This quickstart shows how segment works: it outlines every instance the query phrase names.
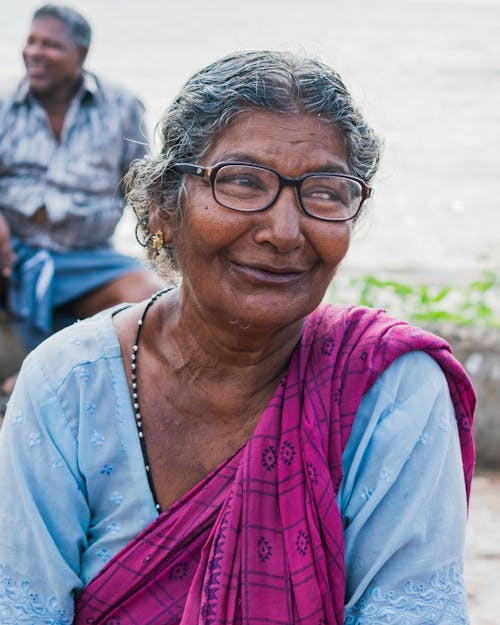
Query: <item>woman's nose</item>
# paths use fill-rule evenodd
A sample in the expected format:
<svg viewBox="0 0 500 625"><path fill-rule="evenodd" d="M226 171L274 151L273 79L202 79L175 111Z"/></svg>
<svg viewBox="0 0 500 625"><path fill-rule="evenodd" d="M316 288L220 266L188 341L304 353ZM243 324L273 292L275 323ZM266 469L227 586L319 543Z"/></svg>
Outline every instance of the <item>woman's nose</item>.
<svg viewBox="0 0 500 625"><path fill-rule="evenodd" d="M259 215L261 222L255 234L255 241L261 243L266 242L271 244L280 252L288 252L300 246L303 240L302 226L304 215L300 207L295 189L291 187L284 187L273 204Z"/></svg>

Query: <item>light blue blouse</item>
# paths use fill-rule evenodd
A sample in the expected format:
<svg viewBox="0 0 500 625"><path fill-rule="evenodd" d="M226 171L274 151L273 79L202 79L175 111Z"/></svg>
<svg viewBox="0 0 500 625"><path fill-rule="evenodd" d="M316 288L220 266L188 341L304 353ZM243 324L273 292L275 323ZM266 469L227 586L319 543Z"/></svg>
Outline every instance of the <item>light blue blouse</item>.
<svg viewBox="0 0 500 625"><path fill-rule="evenodd" d="M69 625L73 620L73 595L92 579L105 563L157 516L141 453L119 345L109 311L61 331L29 355L24 364L0 434L0 625ZM345 528L347 583L345 625L383 625L455 625L468 623L462 573L462 562L466 517L465 492L457 430L447 384L438 365L423 352L413 352L398 359L363 398L343 458L344 477L337 497Z"/></svg>

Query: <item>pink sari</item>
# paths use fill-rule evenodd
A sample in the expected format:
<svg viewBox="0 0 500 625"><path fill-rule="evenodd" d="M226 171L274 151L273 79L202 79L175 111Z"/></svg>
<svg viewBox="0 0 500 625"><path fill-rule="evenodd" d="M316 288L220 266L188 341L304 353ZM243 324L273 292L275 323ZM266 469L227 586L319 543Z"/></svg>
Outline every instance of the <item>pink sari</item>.
<svg viewBox="0 0 500 625"><path fill-rule="evenodd" d="M335 499L342 477L342 455L361 399L380 374L399 356L411 350L424 350L437 360L446 375L455 407L461 445L466 486L468 494L475 460L471 427L476 396L466 375L442 339L392 319L380 311L354 307L345 308L328 306L319 308L308 319L300 342L293 354L288 369L248 443L166 511L111 560L87 586L77 601L75 624L140 625L281 624L342 625L345 583L342 519Z"/></svg>

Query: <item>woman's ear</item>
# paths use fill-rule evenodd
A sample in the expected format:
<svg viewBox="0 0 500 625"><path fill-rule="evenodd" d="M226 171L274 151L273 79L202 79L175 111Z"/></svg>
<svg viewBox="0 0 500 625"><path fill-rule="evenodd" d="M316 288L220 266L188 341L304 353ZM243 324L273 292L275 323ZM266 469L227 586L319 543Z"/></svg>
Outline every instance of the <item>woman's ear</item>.
<svg viewBox="0 0 500 625"><path fill-rule="evenodd" d="M151 206L149 210L149 229L152 235L161 232L163 236L163 240L164 244L168 244L172 242L173 229L170 224L168 218L163 211L156 206Z"/></svg>

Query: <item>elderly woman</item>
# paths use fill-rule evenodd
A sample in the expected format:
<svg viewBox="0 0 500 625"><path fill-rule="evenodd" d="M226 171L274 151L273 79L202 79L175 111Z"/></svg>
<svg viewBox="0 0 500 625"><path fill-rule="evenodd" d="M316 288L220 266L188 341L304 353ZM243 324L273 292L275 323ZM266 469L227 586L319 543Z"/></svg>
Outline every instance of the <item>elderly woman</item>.
<svg viewBox="0 0 500 625"><path fill-rule="evenodd" d="M142 304L120 306L73 326L52 337L27 357L1 433L0 468L0 623L215 624L467 623L462 568L466 502L473 466L471 428L474 394L466 375L442 340L371 309L319 305L348 248L353 225L362 212L379 159L379 144L336 72L317 61L269 51L234 54L216 62L192 76L163 117L161 153L137 163L129 177L129 200L138 214L140 235L163 274L179 269L180 284Z"/></svg>

